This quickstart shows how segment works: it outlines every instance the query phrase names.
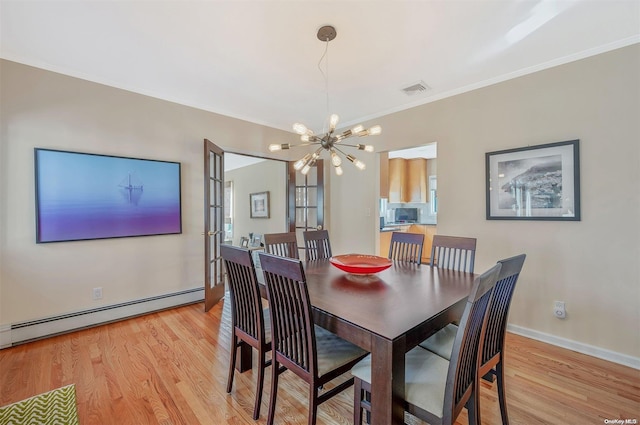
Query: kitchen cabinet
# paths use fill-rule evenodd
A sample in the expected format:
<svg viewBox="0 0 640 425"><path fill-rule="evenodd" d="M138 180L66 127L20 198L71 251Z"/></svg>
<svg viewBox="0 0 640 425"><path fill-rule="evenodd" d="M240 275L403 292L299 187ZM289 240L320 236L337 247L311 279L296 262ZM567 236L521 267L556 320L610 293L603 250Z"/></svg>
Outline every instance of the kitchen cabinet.
<svg viewBox="0 0 640 425"><path fill-rule="evenodd" d="M409 202L424 203L428 201L427 192L428 175L427 164L427 160L423 158L403 159L405 158L393 158L388 161L388 173L389 177L388 182L389 202L394 203L405 203Z"/></svg>
<svg viewBox="0 0 640 425"><path fill-rule="evenodd" d="M392 203L405 202L402 197L405 195L406 177L406 160L402 158L391 158L388 163L388 184L389 202Z"/></svg>

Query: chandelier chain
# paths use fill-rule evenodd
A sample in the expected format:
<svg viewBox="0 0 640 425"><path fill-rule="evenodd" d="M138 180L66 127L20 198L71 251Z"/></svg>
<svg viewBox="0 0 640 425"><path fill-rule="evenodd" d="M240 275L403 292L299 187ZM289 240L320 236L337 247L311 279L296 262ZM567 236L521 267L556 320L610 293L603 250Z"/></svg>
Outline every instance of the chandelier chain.
<svg viewBox="0 0 640 425"><path fill-rule="evenodd" d="M327 116L330 112L329 95L329 57L328 52L329 40L325 40L325 48L324 52L319 61L317 66L319 70L323 77L325 85L325 96L326 110ZM326 73L323 71L321 65L324 58L325 64ZM326 122L323 125L323 132L326 132Z"/></svg>

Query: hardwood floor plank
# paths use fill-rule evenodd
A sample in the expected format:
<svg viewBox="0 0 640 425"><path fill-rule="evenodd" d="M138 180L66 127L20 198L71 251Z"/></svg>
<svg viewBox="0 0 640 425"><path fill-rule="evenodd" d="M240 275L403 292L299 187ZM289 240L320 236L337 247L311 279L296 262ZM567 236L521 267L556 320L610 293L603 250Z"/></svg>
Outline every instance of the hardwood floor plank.
<svg viewBox="0 0 640 425"><path fill-rule="evenodd" d="M223 302L205 314L200 303L0 350L0 406L10 403L68 384L75 383L80 421L83 425L227 424L248 425L266 423L271 378L270 369L266 374L260 420L252 420L256 374L256 369L242 374L236 373L232 393L226 394L226 383L231 329L228 303ZM511 425L559 424L603 424L605 419L640 419L640 371L508 333L505 361L507 397ZM276 418L277 425L306 423L308 408L308 385L290 373L283 373L280 380ZM352 423L352 388L318 407L318 424L344 425ZM495 385L483 382L481 386L482 424L501 424ZM467 414L463 411L456 424L467 425ZM408 423L423 423L409 418Z"/></svg>

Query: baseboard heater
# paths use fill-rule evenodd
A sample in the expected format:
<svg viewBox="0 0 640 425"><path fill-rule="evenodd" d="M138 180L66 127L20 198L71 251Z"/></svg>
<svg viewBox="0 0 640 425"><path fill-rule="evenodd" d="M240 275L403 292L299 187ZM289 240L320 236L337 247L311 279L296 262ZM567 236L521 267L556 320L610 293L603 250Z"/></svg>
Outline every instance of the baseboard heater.
<svg viewBox="0 0 640 425"><path fill-rule="evenodd" d="M43 338L96 326L166 309L199 302L204 299L204 288L195 288L193 289L131 301L46 318L3 326L0 330L0 348L5 348Z"/></svg>

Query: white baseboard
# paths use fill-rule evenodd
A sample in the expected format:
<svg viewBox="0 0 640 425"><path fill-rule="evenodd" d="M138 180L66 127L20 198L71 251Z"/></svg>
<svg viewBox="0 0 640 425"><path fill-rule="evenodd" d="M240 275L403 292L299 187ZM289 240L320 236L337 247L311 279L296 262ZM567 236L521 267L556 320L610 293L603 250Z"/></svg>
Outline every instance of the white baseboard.
<svg viewBox="0 0 640 425"><path fill-rule="evenodd" d="M194 289L111 305L83 311L67 314L31 321L0 326L0 349L42 338L95 326L161 310L202 301L204 297L204 289L199 287Z"/></svg>
<svg viewBox="0 0 640 425"><path fill-rule="evenodd" d="M11 326L9 325L0 325L0 349L6 348L11 346Z"/></svg>
<svg viewBox="0 0 640 425"><path fill-rule="evenodd" d="M640 370L640 358L635 357L610 350L571 340L531 329L509 324L506 328L509 332L547 343L598 358Z"/></svg>

